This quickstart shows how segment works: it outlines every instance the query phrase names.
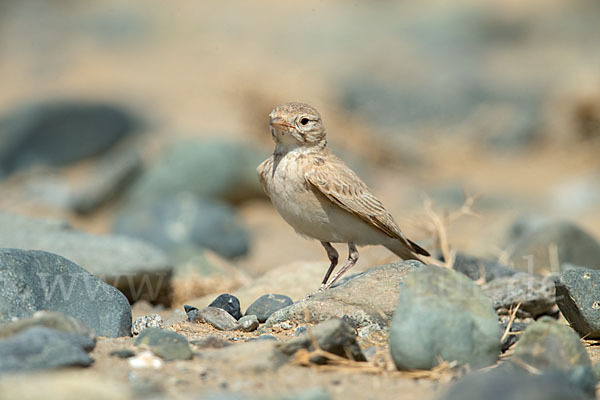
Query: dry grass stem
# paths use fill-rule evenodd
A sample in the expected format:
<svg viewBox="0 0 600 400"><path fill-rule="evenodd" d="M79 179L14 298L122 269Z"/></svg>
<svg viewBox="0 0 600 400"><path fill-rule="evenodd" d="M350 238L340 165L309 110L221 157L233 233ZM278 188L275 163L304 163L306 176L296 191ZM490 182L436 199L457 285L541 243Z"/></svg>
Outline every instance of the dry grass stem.
<svg viewBox="0 0 600 400"><path fill-rule="evenodd" d="M511 310L509 320L505 330L502 336L501 337L500 342L503 342L510 333L510 329L516 317L516 315L522 303L523 302L519 302L514 309Z"/></svg>

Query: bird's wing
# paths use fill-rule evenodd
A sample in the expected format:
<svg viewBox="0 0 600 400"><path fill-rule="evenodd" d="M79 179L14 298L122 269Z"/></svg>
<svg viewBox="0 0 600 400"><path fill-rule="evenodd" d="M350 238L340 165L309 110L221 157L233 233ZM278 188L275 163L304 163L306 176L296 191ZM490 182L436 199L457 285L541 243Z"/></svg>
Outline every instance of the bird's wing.
<svg viewBox="0 0 600 400"><path fill-rule="evenodd" d="M267 184L266 180L267 175L269 174L273 167L273 157L269 157L260 164L257 168L257 172L260 184L261 184L262 188L266 195L270 197L270 195Z"/></svg>
<svg viewBox="0 0 600 400"><path fill-rule="evenodd" d="M326 162L315 163L305 175L306 181L322 193L331 201L345 210L359 217L372 226L378 229L390 237L399 239L404 242L411 248L407 238L400 230L393 218L383 205L371 192L364 182L348 167L338 158L329 154Z"/></svg>

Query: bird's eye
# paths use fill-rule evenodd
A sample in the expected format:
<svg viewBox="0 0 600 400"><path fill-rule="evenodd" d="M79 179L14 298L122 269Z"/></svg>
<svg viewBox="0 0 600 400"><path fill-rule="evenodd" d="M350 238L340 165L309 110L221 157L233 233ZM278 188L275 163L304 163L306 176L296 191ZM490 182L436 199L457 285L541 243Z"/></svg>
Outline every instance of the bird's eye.
<svg viewBox="0 0 600 400"><path fill-rule="evenodd" d="M305 117L301 119L300 122L303 125L307 125L309 121L309 119Z"/></svg>

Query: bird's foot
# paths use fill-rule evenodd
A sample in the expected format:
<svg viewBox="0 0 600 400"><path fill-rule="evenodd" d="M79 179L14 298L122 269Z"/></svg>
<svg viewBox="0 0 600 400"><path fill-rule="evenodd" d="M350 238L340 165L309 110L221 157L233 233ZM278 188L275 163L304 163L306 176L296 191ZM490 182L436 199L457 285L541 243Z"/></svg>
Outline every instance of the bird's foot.
<svg viewBox="0 0 600 400"><path fill-rule="evenodd" d="M322 284L318 290L314 292L307 295L304 300L308 300L312 298L315 295L321 292L322 292L327 289L327 285L323 284Z"/></svg>

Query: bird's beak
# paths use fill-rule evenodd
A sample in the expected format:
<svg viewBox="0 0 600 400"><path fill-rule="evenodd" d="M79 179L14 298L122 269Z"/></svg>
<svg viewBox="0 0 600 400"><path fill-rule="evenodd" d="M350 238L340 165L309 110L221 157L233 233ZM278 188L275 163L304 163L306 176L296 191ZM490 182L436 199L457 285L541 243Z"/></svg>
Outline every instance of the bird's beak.
<svg viewBox="0 0 600 400"><path fill-rule="evenodd" d="M270 119L270 124L273 128L281 130L288 130L292 128L284 119L279 117L275 117L275 118Z"/></svg>

